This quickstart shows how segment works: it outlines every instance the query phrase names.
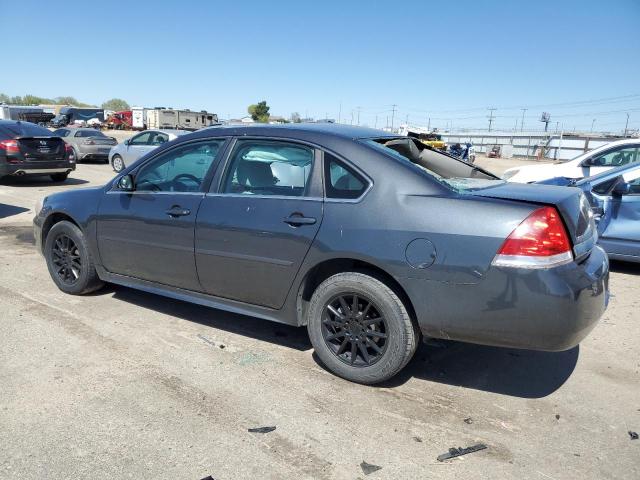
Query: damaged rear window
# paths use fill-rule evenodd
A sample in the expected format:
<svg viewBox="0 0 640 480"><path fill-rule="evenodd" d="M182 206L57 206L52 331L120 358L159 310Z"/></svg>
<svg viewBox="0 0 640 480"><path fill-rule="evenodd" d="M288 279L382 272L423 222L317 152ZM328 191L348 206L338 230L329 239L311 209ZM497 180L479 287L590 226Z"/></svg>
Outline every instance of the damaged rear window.
<svg viewBox="0 0 640 480"><path fill-rule="evenodd" d="M416 168L425 172L440 182L459 192L495 186L498 183L505 183L505 181L485 170L477 166L455 158L435 150L431 149L409 137L368 139L363 142L376 149L394 157L404 162L408 161Z"/></svg>

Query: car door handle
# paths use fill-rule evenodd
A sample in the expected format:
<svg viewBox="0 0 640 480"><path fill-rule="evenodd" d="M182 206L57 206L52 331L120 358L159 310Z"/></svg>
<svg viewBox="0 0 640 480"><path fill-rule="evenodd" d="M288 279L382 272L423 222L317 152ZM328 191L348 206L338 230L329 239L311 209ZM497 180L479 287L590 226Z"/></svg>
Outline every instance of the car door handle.
<svg viewBox="0 0 640 480"><path fill-rule="evenodd" d="M316 218L303 216L302 214L297 213L291 215L283 220L286 223L292 226L311 225L316 224Z"/></svg>
<svg viewBox="0 0 640 480"><path fill-rule="evenodd" d="M183 208L178 205L173 205L170 209L166 210L166 214L172 217L176 217L185 216L189 215L191 213L189 209L187 209Z"/></svg>

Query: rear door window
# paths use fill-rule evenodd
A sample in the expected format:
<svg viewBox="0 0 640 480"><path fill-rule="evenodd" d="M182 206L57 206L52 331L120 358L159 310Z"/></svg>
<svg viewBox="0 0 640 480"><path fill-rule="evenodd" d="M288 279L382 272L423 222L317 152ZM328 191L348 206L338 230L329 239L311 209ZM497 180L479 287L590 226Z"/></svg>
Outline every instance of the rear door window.
<svg viewBox="0 0 640 480"><path fill-rule="evenodd" d="M313 162L314 150L310 147L288 142L260 140L239 140L236 144L226 171L223 184L223 192L228 193L248 195L264 195L300 197L306 195L308 184Z"/></svg>
<svg viewBox="0 0 640 480"><path fill-rule="evenodd" d="M342 199L354 199L360 197L366 189L368 184L365 179L351 168L332 155L325 153L324 158L325 189L327 198Z"/></svg>

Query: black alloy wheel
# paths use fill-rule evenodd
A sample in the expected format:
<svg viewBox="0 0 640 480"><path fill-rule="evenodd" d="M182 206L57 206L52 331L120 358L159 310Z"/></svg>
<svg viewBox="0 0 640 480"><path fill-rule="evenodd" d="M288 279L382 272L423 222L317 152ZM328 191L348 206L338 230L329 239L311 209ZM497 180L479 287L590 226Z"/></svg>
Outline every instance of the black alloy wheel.
<svg viewBox="0 0 640 480"><path fill-rule="evenodd" d="M334 297L324 306L322 321L322 335L329 350L343 362L353 367L367 367L375 364L384 354L387 346L388 330L387 324L379 309L372 301L359 294L353 293L344 293Z"/></svg>
<svg viewBox="0 0 640 480"><path fill-rule="evenodd" d="M71 237L63 233L59 235L55 238L52 250L52 261L55 272L61 282L67 285L74 285L78 280L82 271L82 259L77 245Z"/></svg>

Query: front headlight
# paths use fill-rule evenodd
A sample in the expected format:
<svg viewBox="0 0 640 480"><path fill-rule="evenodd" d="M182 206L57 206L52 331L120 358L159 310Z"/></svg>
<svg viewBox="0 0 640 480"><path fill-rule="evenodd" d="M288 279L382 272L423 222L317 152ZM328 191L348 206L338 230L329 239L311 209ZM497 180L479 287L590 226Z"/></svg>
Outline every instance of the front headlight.
<svg viewBox="0 0 640 480"><path fill-rule="evenodd" d="M503 173L502 178L505 180L507 180L519 173L519 169L511 169Z"/></svg>

